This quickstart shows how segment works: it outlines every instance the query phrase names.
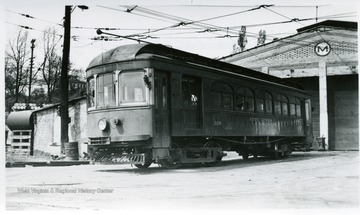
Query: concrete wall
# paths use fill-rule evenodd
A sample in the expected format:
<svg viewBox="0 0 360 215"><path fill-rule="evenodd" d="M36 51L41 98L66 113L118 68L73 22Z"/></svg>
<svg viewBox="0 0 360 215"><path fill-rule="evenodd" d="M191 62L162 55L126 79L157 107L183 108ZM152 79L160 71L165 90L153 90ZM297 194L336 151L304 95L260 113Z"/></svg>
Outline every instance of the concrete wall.
<svg viewBox="0 0 360 215"><path fill-rule="evenodd" d="M35 112L34 127L34 155L59 155L61 150L60 135L60 117L57 110L59 106L54 106L52 107L46 108ZM83 143L87 141L86 108L86 99L79 99L69 103L69 117L71 118L71 122L69 124L69 142L79 142L79 154L83 156L83 152L87 152L87 145Z"/></svg>

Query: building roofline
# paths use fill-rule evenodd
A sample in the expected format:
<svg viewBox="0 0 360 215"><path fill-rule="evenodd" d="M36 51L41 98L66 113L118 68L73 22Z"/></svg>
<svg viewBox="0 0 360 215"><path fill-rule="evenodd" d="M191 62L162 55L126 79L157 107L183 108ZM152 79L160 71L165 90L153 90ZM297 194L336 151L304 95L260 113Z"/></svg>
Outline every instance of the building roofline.
<svg viewBox="0 0 360 215"><path fill-rule="evenodd" d="M321 22L317 23L297 29L298 33L296 34L290 35L286 37L277 39L261 45L260 46L256 46L246 50L225 56L222 57L217 60L224 61L225 61L225 59L233 57L239 54L248 52L254 50L258 48L264 47L274 43L284 41L307 31L310 30L322 27L336 27L346 29L350 29L357 30L357 27L358 23L356 22L341 21L332 20L328 20Z"/></svg>
<svg viewBox="0 0 360 215"><path fill-rule="evenodd" d="M352 29L357 30L357 22L342 21L332 20L328 20L321 22L317 23L307 26L297 29L298 34L299 33L312 29L322 27L335 27L347 29Z"/></svg>
<svg viewBox="0 0 360 215"><path fill-rule="evenodd" d="M35 110L32 111L34 112L38 112L49 109L59 106L60 106L60 103L56 103L56 104L51 105ZM69 100L68 103L71 103L82 100L82 99L86 99L86 96L82 96L80 97L79 97Z"/></svg>

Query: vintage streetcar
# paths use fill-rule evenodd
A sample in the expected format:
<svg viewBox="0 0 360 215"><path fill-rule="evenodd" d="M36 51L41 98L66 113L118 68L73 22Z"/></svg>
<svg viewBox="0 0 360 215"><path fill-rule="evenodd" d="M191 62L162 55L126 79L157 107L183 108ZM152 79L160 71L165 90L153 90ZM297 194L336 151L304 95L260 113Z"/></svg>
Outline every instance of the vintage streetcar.
<svg viewBox="0 0 360 215"><path fill-rule="evenodd" d="M136 44L121 46L101 54L92 60L87 69L86 73L88 84L88 148L93 162L118 163L130 163L139 168L147 168L154 162L166 168L173 168L183 164L192 164L197 163L212 165L219 163L226 154L224 151L235 151L246 160L250 156L270 156L277 158L287 156L296 148L308 149L312 140L311 109L309 95L297 85L272 76L248 69L157 44Z"/></svg>

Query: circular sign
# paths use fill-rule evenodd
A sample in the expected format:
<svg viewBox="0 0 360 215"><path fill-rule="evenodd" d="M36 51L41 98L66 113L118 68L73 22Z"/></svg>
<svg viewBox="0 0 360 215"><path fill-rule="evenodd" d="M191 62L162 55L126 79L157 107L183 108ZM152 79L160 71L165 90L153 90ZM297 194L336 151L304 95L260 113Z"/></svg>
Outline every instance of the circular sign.
<svg viewBox="0 0 360 215"><path fill-rule="evenodd" d="M330 45L326 42L322 42L318 43L315 47L315 53L320 56L325 56L329 54L331 50L331 49Z"/></svg>

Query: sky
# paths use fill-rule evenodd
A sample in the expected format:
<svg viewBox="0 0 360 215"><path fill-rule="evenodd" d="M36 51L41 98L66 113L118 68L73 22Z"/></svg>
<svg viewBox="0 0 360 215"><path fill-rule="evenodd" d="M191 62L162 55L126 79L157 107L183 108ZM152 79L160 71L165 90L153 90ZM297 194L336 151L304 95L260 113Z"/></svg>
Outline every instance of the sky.
<svg viewBox="0 0 360 215"><path fill-rule="evenodd" d="M60 55L62 54L63 36L64 32L62 25L66 4L74 6L71 15L71 37L70 60L76 68L85 70L93 58L105 51L122 45L137 43L136 41L116 38L111 38L116 41L93 40L99 37L96 33L96 28L110 28L114 30L102 30L109 33L124 36L133 35L135 39L141 38L149 42L162 44L186 51L212 58L222 57L231 54L241 26L247 26L247 36L248 42L246 48L250 48L256 45L259 30L265 30L267 35L266 43L276 38L280 38L295 34L296 29L316 23L316 16L319 22L329 19L345 21L358 21L356 15L358 8L356 1L347 0L317 1L304 0L293 3L289 1L254 1L230 0L226 1L204 0L169 1L153 0L148 1L102 0L75 1L65 0L5 0L3 4L3 24L6 30L4 37L4 49L10 39L16 35L20 26L29 27L29 39L36 39L34 53L36 57L34 66L39 65L43 51L42 39L44 32L47 28L55 28L59 38L57 48ZM82 10L74 5L87 5L90 9ZM308 21L288 22L293 19L309 19ZM272 6L259 8L263 4ZM278 23L282 24L264 25L268 23ZM179 26L180 22L188 24Z"/></svg>

